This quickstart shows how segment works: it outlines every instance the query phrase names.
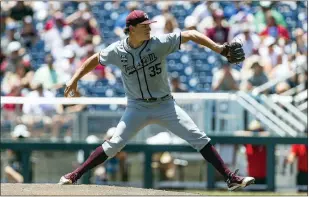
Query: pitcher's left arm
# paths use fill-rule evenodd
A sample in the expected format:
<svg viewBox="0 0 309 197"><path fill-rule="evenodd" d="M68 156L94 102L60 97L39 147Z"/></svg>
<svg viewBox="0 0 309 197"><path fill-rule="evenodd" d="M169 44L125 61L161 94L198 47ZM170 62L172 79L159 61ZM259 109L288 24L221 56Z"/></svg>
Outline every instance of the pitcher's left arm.
<svg viewBox="0 0 309 197"><path fill-rule="evenodd" d="M235 64L233 63L238 63L242 62L245 58L245 54L243 50L242 46L239 42L226 43L222 45L216 43L210 39L210 38L203 34L195 30L187 30L189 31L185 31L181 32L181 43L185 43L189 41L190 40L196 43L204 46L209 48L217 53L218 53L226 57L230 63Z"/></svg>

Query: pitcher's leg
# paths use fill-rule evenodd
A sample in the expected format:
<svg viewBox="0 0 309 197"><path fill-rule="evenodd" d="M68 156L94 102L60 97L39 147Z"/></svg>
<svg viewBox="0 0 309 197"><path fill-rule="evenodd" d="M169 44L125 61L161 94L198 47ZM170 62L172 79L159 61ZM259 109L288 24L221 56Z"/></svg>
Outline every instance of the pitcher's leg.
<svg viewBox="0 0 309 197"><path fill-rule="evenodd" d="M110 141L105 141L101 146L97 147L93 153L89 157L81 166L72 172L65 175L60 178L59 184L71 184L76 182L84 173L98 165L104 162L108 157L112 157L124 147L129 139L138 131L148 124L147 115L144 113L133 108L127 108L125 112L117 126L114 134Z"/></svg>
<svg viewBox="0 0 309 197"><path fill-rule="evenodd" d="M210 139L204 132L201 132L197 126L185 111L178 106L178 105L173 102L170 102L166 105L162 106L161 112L156 115L156 117L158 120L158 124L162 125L181 138L187 141L192 147L198 151L199 151L209 143Z"/></svg>
<svg viewBox="0 0 309 197"><path fill-rule="evenodd" d="M129 108L122 117L117 126L115 132L110 140L103 143L102 146L108 157L112 157L116 155L126 144L128 140L136 134L136 132L140 130L147 125L149 121L147 117L147 113L144 113L135 109Z"/></svg>
<svg viewBox="0 0 309 197"><path fill-rule="evenodd" d="M241 177L236 175L237 172L233 173L228 168L225 164L223 160L214 147L210 142L210 138L207 137L205 133L200 131L196 125L186 112L182 109L175 103L170 102L169 106L165 106L165 108L162 113L158 114L159 116L159 121L162 126L164 126L172 132L188 142L191 146L200 152L205 159L214 166L227 181L229 190L233 190L240 187L244 187L254 182L254 178L250 177Z"/></svg>

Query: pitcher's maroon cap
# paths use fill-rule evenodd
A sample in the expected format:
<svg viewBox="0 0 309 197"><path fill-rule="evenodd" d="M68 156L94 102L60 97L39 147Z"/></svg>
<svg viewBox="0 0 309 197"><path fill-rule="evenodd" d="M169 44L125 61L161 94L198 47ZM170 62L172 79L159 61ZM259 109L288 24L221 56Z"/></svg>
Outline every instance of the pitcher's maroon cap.
<svg viewBox="0 0 309 197"><path fill-rule="evenodd" d="M135 10L133 11L127 16L126 21L126 26L129 27L131 25L136 26L134 25L141 24L150 24L155 22L157 21L149 20L149 19L148 15L144 12L140 10Z"/></svg>

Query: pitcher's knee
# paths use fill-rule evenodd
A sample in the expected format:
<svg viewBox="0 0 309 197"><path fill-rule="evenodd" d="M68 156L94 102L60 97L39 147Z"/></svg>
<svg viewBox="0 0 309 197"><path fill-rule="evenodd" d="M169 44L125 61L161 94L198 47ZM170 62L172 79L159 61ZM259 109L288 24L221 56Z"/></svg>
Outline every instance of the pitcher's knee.
<svg viewBox="0 0 309 197"><path fill-rule="evenodd" d="M204 137L194 140L193 140L188 143L192 145L191 146L199 152L199 151L209 143L211 139L209 137L205 136L202 136Z"/></svg>
<svg viewBox="0 0 309 197"><path fill-rule="evenodd" d="M117 142L109 141L105 141L102 145L104 151L108 157L112 157L116 155L117 153L121 151L121 149L126 145L118 141Z"/></svg>

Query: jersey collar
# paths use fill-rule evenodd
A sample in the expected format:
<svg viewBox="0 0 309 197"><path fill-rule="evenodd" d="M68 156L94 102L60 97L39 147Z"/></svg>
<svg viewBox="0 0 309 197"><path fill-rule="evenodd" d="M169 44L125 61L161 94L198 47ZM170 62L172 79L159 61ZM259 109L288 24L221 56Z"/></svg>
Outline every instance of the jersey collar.
<svg viewBox="0 0 309 197"><path fill-rule="evenodd" d="M135 48L130 47L130 45L128 43L128 38L130 37L126 37L123 42L125 49L129 51L139 51L144 48L145 44L146 45L148 41L144 41L142 45L137 48L133 49Z"/></svg>

